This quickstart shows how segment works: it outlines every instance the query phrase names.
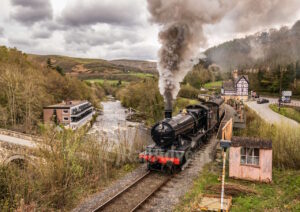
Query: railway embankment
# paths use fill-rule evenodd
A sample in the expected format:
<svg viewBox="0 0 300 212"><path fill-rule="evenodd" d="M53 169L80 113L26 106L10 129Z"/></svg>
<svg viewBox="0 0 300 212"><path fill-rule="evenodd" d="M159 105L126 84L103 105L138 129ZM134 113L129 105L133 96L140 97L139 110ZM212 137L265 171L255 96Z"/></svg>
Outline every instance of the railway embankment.
<svg viewBox="0 0 300 212"><path fill-rule="evenodd" d="M232 204L231 211L261 211L263 209L267 211L300 211L300 205L299 195L300 191L300 158L299 154L300 148L300 132L299 128L280 124L269 124L250 108L246 108L247 121L246 128L234 131L234 135L239 136L258 137L272 139L273 161L272 183L268 184L264 183L258 183L249 181L233 179L226 177L225 192L226 195L232 195ZM203 194L219 194L221 183L219 179L221 174L220 163L215 162L206 165L198 178L194 182L192 189L188 192L177 206L175 211L192 211L199 207L199 203Z"/></svg>

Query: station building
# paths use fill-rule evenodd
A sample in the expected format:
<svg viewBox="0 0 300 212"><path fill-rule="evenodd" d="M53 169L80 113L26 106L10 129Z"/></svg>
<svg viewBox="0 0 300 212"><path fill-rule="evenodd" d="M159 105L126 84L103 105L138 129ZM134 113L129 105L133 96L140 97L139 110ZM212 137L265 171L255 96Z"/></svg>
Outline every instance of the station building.
<svg viewBox="0 0 300 212"><path fill-rule="evenodd" d="M229 150L229 177L248 180L264 182L272 182L272 141L259 138L241 137L232 137L231 142L231 146Z"/></svg>
<svg viewBox="0 0 300 212"><path fill-rule="evenodd" d="M236 70L234 71L233 72L233 80L223 81L221 91L221 95L223 99L227 102L227 100L232 99L246 101L248 100L249 90L249 82L248 77L249 76L245 75L238 76L238 71Z"/></svg>
<svg viewBox="0 0 300 212"><path fill-rule="evenodd" d="M87 123L91 120L94 113L94 109L91 103L85 100L86 101L78 101L74 100L76 101L64 101L58 104L47 106L43 108L43 117L44 123L51 123L60 124L64 126L73 130L75 130L81 127Z"/></svg>

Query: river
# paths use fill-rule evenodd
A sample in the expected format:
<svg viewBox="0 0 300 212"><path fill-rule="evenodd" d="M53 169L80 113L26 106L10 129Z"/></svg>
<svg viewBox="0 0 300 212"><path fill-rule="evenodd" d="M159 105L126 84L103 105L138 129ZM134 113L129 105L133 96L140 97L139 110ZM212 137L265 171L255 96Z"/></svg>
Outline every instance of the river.
<svg viewBox="0 0 300 212"><path fill-rule="evenodd" d="M116 100L112 97L108 96L108 100L101 103L103 107L103 113L97 117L96 121L92 127L87 134L94 135L99 139L103 140L108 140L112 144L120 144L120 142L127 142L132 143L137 140L142 140L142 143L146 144L150 142L151 138L146 128L140 123L127 121L126 118L128 110L122 106L120 101Z"/></svg>

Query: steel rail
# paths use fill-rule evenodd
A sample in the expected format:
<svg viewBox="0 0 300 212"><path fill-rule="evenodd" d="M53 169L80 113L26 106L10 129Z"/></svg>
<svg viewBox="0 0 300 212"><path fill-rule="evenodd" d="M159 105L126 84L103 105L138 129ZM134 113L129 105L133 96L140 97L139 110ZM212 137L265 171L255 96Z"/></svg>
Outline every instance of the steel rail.
<svg viewBox="0 0 300 212"><path fill-rule="evenodd" d="M132 212L137 211L151 196L156 192L161 189L161 187L165 185L171 178L172 177L169 177L167 178L157 186L155 187L157 188L153 189L153 191L148 195L134 207L131 211Z"/></svg>
<svg viewBox="0 0 300 212"><path fill-rule="evenodd" d="M106 207L112 203L119 197L129 189L134 186L146 177L152 172L149 171L147 172L143 175L137 179L132 183L128 186L126 187L118 193L111 198L109 199L104 203L95 209L94 208L93 212L97 212L102 210Z"/></svg>

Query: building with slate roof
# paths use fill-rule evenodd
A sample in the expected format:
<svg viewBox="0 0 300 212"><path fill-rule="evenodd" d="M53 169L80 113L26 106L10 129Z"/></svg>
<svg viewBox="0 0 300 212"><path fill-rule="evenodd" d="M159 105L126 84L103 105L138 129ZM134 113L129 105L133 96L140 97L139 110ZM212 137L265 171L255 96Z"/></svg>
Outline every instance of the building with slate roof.
<svg viewBox="0 0 300 212"><path fill-rule="evenodd" d="M248 98L249 80L247 75L244 75L238 76L238 71L236 70L234 71L233 72L233 79L227 81L223 81L222 87L221 90L221 94L225 101L226 101L229 99L233 99L245 101L249 99Z"/></svg>

